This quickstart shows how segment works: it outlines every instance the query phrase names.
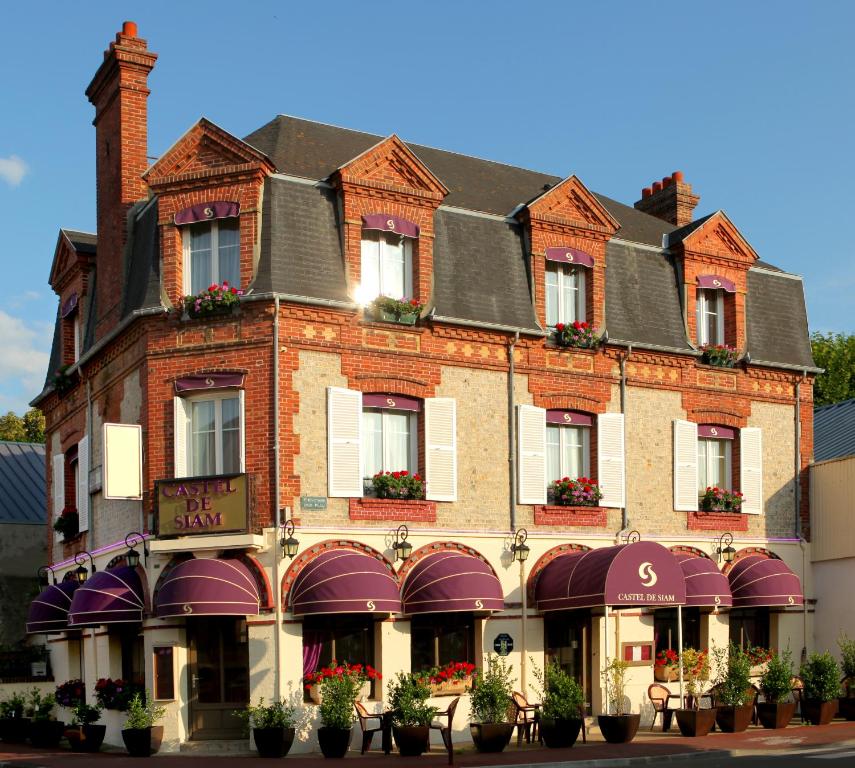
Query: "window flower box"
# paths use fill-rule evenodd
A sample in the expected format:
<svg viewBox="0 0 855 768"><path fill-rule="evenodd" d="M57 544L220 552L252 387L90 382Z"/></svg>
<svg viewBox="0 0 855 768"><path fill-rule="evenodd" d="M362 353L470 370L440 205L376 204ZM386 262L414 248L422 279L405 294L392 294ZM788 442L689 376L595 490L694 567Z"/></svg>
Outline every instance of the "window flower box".
<svg viewBox="0 0 855 768"><path fill-rule="evenodd" d="M355 678L361 682L358 695L358 701L370 696L372 681L382 679L381 674L369 664L349 664L345 662L339 664L334 660L330 665L304 677L304 682L308 697L311 702L319 705L322 700L321 689L323 681L328 678L341 677Z"/></svg>
<svg viewBox="0 0 855 768"><path fill-rule="evenodd" d="M548 492L547 497L550 503L556 506L596 507L603 495L597 484L591 478L581 477L574 479L565 477L551 483Z"/></svg>
<svg viewBox="0 0 855 768"><path fill-rule="evenodd" d="M473 674L475 670L475 665L469 662L451 662L442 667L435 667L419 674L428 679L432 696L446 696L461 695L471 690Z"/></svg>
<svg viewBox="0 0 855 768"><path fill-rule="evenodd" d="M678 680L679 676L679 656L676 650L668 648L657 653L654 665L654 680L661 682L672 682Z"/></svg>
<svg viewBox="0 0 855 768"><path fill-rule="evenodd" d="M194 295L188 295L183 297L184 314L189 318L196 319L200 318L221 316L233 313L239 306L240 298L243 294L242 290L232 286L225 280L222 285L212 284L206 290Z"/></svg>
<svg viewBox="0 0 855 768"><path fill-rule="evenodd" d="M381 296L373 300L370 306L372 318L379 321L407 325L415 325L423 308L422 304L418 300L405 298L397 299L385 296Z"/></svg>
<svg viewBox="0 0 855 768"><path fill-rule="evenodd" d="M699 507L701 511L714 512L725 512L740 513L743 501L743 494L740 492L733 492L717 487L707 487L704 493L699 497Z"/></svg>
<svg viewBox="0 0 855 768"><path fill-rule="evenodd" d="M422 500L425 496L425 486L424 481L418 473L411 474L406 470L379 472L371 479L370 491L375 498L386 499Z"/></svg>
<svg viewBox="0 0 855 768"><path fill-rule="evenodd" d="M571 324L557 323L555 327L554 339L559 346L594 350L598 348L601 342L602 336L596 333L592 325L586 322L575 321Z"/></svg>
<svg viewBox="0 0 855 768"><path fill-rule="evenodd" d="M78 535L79 531L79 516L76 507L65 507L58 518L54 522L53 526L54 530L62 534L64 543L70 541Z"/></svg>
<svg viewBox="0 0 855 768"><path fill-rule="evenodd" d="M727 345L715 344L709 344L699 347L702 353L702 360L705 364L717 367L733 368L736 361L737 354L735 348Z"/></svg>

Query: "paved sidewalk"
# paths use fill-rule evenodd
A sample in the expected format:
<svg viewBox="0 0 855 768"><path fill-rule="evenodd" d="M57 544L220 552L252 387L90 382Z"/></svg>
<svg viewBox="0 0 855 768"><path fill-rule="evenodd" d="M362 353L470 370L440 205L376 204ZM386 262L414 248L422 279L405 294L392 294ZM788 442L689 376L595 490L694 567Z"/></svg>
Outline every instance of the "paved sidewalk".
<svg viewBox="0 0 855 768"><path fill-rule="evenodd" d="M455 753L455 765L473 768L484 766L535 766L547 768L557 764L576 763L580 767L611 766L666 762L679 758L788 753L855 742L855 722L836 722L826 726L795 726L775 731L754 727L741 734L714 733L702 738L683 738L675 731L671 734L641 731L630 745L611 745L603 742L595 725L590 731L588 744L577 743L572 749L549 750L537 745L516 746L514 741L505 752L494 755L478 754L470 746ZM24 745L0 744L0 768L106 768L139 766L141 762L120 752L104 752L93 755L72 753L67 750L39 750ZM166 768L211 768L211 762L222 763L230 768L248 768L263 765L256 756L163 754L154 758ZM434 751L417 759L386 756L377 751L362 756L352 750L346 759L360 764L354 768L390 768L390 764L403 762L424 768L440 768L446 764L446 756L434 746ZM285 758L292 768L319 768L320 755L293 755Z"/></svg>

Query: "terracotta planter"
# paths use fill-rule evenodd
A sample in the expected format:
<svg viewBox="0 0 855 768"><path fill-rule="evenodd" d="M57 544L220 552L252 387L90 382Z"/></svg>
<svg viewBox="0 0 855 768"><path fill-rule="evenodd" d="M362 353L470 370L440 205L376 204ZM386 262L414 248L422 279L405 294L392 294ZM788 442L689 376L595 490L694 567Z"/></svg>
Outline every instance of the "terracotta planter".
<svg viewBox="0 0 855 768"><path fill-rule="evenodd" d="M709 734L716 722L716 708L695 710L693 709L682 709L676 711L677 721L680 732L683 736L692 737L705 736Z"/></svg>
<svg viewBox="0 0 855 768"><path fill-rule="evenodd" d="M344 758L349 748L353 729L345 729L323 726L318 729L318 738L320 749L325 758Z"/></svg>
<svg viewBox="0 0 855 768"><path fill-rule="evenodd" d="M672 682L678 680L678 669L675 667L662 666L658 667L654 666L654 680L661 682Z"/></svg>
<svg viewBox="0 0 855 768"><path fill-rule="evenodd" d="M640 722L640 714L626 714L624 715L599 715L597 719L599 728L605 740L609 743L617 744L622 743L628 743L633 740L638 730Z"/></svg>
<svg viewBox="0 0 855 768"><path fill-rule="evenodd" d="M253 737L259 756L265 758L280 758L287 755L293 743L295 732L295 728L274 727L270 728L253 728Z"/></svg>
<svg viewBox="0 0 855 768"><path fill-rule="evenodd" d="M805 699L802 703L802 711L805 718L811 725L826 725L830 723L837 712L838 704L837 699L830 701L822 701L815 699Z"/></svg>
<svg viewBox="0 0 855 768"><path fill-rule="evenodd" d="M0 719L0 739L5 742L10 743L22 743L26 741L29 735L30 729L30 719L22 717L15 717Z"/></svg>
<svg viewBox="0 0 855 768"><path fill-rule="evenodd" d="M321 692L320 684L313 684L308 690L308 696L311 702L320 706L323 698ZM370 696L371 689L371 685L370 681L366 681L361 687L356 700L362 701Z"/></svg>
<svg viewBox="0 0 855 768"><path fill-rule="evenodd" d="M777 729L786 728L794 716L796 706L795 702L788 702L774 703L760 702L757 704L758 718L763 727L769 729Z"/></svg>
<svg viewBox="0 0 855 768"><path fill-rule="evenodd" d="M469 691L472 683L471 676L468 676L462 679L447 681L439 683L430 683L431 696L454 696L461 695Z"/></svg>
<svg viewBox="0 0 855 768"><path fill-rule="evenodd" d="M72 751L79 752L98 752L103 742L106 732L106 725L89 724L83 726L66 729L64 734L71 747Z"/></svg>
<svg viewBox="0 0 855 768"><path fill-rule="evenodd" d="M751 722L754 711L753 703L749 703L738 706L724 705L717 706L716 711L715 721L721 731L728 733L736 733L746 731Z"/></svg>
<svg viewBox="0 0 855 768"><path fill-rule="evenodd" d="M429 742L429 734L430 730L429 726L393 726L393 734L395 743L401 756L418 756L427 751Z"/></svg>
<svg viewBox="0 0 855 768"><path fill-rule="evenodd" d="M843 697L838 698L838 709L840 716L844 718L848 721L852 721L855 720L855 698Z"/></svg>
<svg viewBox="0 0 855 768"><path fill-rule="evenodd" d="M575 743L581 730L582 724L581 718L565 719L552 719L542 718L540 724L540 733L544 743L549 748L567 748L572 747Z"/></svg>
<svg viewBox="0 0 855 768"><path fill-rule="evenodd" d="M31 744L36 747L47 748L53 748L57 746L63 737L65 728L65 722L54 720L32 720L30 727L30 732L29 736Z"/></svg>
<svg viewBox="0 0 855 768"><path fill-rule="evenodd" d="M484 753L495 753L502 752L509 742L515 727L513 723L470 723L470 732L477 751Z"/></svg>

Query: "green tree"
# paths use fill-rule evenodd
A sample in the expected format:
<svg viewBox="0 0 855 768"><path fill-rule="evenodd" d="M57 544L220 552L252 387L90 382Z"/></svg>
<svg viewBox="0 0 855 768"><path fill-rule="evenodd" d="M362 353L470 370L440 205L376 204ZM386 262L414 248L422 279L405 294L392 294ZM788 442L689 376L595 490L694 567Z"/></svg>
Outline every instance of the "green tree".
<svg viewBox="0 0 855 768"><path fill-rule="evenodd" d="M0 417L0 441L23 442L44 443L45 439L45 420L41 411L36 408L31 408L22 418L11 411Z"/></svg>
<svg viewBox="0 0 855 768"><path fill-rule="evenodd" d="M45 418L43 413L37 408L32 408L27 411L23 417L23 421L28 441L35 443L45 443Z"/></svg>
<svg viewBox="0 0 855 768"><path fill-rule="evenodd" d="M817 375L814 387L814 401L817 406L840 402L855 397L855 334L831 333L824 334L816 332L811 335L811 342L813 357L817 366L824 369L824 373Z"/></svg>

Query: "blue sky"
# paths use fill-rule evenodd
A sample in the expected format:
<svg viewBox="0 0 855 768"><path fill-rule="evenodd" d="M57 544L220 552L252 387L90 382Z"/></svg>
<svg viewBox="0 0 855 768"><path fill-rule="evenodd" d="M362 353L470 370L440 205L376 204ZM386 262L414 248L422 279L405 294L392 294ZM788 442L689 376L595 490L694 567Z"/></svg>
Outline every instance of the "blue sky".
<svg viewBox="0 0 855 768"><path fill-rule="evenodd" d="M575 172L590 188L632 205L643 187L679 168L701 197L697 215L723 208L765 261L804 275L812 330L855 332L855 264L852 241L853 102L855 3L847 2L514 2L310 2L145 2L35 2L4 5L0 58L0 219L4 224L5 289L0 300L0 411L22 411L43 383L57 300L46 283L59 227L95 230L94 114L83 93L121 21L132 18L160 58L149 80L149 155L160 155L202 114L241 137L282 113L368 131L565 176Z"/></svg>

